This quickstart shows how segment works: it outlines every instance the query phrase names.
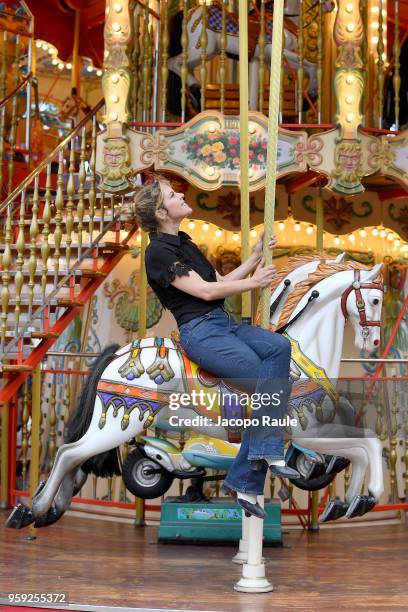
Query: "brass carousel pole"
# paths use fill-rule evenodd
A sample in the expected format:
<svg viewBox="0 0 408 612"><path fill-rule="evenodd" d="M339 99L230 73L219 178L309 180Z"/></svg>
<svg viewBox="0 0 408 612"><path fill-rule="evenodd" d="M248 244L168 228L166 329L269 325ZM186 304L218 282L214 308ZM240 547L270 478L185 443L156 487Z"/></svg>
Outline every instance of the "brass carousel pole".
<svg viewBox="0 0 408 612"><path fill-rule="evenodd" d="M32 414L31 437L31 449L30 472L30 493L31 501L38 486L40 475L40 458L41 452L40 447L41 425L41 365L39 364L33 369L32 378ZM31 539L35 538L36 530L32 525L30 528L30 537Z"/></svg>
<svg viewBox="0 0 408 612"><path fill-rule="evenodd" d="M316 199L316 251L320 254L323 250L323 240L324 218L324 204L323 202L321 186L318 186L318 193Z"/></svg>
<svg viewBox="0 0 408 612"><path fill-rule="evenodd" d="M138 336L140 340L146 336L147 318L147 279L145 269L145 252L147 245L148 238L147 233L141 230L141 240L139 282L139 315ZM135 525L142 526L145 524L145 501L140 498L135 498Z"/></svg>
<svg viewBox="0 0 408 612"><path fill-rule="evenodd" d="M263 253L265 260L265 265L270 265L272 261L272 252L268 247L269 239L274 230L275 203L277 168L278 126L281 77L282 44L283 28L283 11L284 5L283 0L275 0L273 16L273 32L271 57L269 110L267 160L266 175L264 220L264 238ZM260 321L263 328L269 328L269 317L271 290L270 285L262 290L260 304Z"/></svg>
<svg viewBox="0 0 408 612"><path fill-rule="evenodd" d="M0 508L4 509L8 507L8 482L9 456L9 404L5 404L0 408L1 430L1 436L0 440L1 444L0 466L1 470L0 475L0 483L1 487L0 494Z"/></svg>
<svg viewBox="0 0 408 612"><path fill-rule="evenodd" d="M241 260L244 261L249 257L249 235L250 225L249 202L249 149L248 126L248 7L247 0L239 0L239 85L240 107L240 187L241 219ZM242 294L242 322L251 323L251 295L248 291Z"/></svg>
<svg viewBox="0 0 408 612"><path fill-rule="evenodd" d="M265 261L268 266L272 261L272 253L268 246L269 238L273 231L277 168L278 126L281 79L281 68L284 0L274 0L273 27L269 97L268 144L267 155L266 183L265 198L265 217L264 221L265 233L263 246ZM265 565L262 559L263 521L252 516L249 520L248 535L248 550L247 561L243 566L242 577L234 586L235 590L245 592L268 592L273 590L273 586L267 579L265 573ZM269 329L269 306L271 291L270 287L263 289L261 296L261 326ZM240 28L244 18L244 3L240 0ZM241 125L241 138L247 139L247 126ZM243 70L242 63L244 49L240 48L240 70ZM243 148L241 139L241 163L246 160L243 156ZM258 501L262 507L264 500L263 495L258 497ZM241 179L247 169L241 165ZM245 46L248 40L245 35L245 41ZM242 35L240 30L240 44ZM247 45L244 53L247 54ZM242 130L246 127L245 134ZM246 62L244 78L246 74ZM241 110L243 103L241 98ZM242 242L245 240L243 235Z"/></svg>
<svg viewBox="0 0 408 612"><path fill-rule="evenodd" d="M71 94L79 96L80 92L80 66L79 49L80 27L80 11L76 9L75 13L74 36L73 46L72 61L71 86Z"/></svg>

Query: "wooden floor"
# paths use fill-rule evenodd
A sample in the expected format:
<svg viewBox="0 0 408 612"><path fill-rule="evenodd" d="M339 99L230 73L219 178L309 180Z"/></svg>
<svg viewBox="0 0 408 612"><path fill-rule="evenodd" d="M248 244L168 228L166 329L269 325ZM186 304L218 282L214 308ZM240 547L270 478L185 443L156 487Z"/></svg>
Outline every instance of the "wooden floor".
<svg viewBox="0 0 408 612"><path fill-rule="evenodd" d="M408 525L385 525L360 528L325 529L316 535L293 530L284 535L284 548L265 548L267 576L274 583L275 591L267 594L244 594L234 592L232 587L240 575L240 566L230 563L235 548L156 544L156 527L136 528L125 524L65 516L58 524L38 532L38 539L27 541L28 530L17 531L4 529L4 520L8 513L0 510L0 598L14 590L18 592L69 592L70 603L138 608L151 608L238 612L316 612L348 610L380 611L408 611Z"/></svg>

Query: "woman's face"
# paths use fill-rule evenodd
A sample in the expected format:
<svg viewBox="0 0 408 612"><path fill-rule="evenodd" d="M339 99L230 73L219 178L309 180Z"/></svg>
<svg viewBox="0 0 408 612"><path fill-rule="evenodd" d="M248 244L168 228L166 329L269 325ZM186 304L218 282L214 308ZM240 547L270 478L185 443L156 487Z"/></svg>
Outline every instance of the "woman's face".
<svg viewBox="0 0 408 612"><path fill-rule="evenodd" d="M183 193L179 193L174 191L170 184L165 183L161 183L161 188L163 195L163 205L166 209L167 213L163 220L180 221L189 215L192 211L191 207L185 202L184 195Z"/></svg>

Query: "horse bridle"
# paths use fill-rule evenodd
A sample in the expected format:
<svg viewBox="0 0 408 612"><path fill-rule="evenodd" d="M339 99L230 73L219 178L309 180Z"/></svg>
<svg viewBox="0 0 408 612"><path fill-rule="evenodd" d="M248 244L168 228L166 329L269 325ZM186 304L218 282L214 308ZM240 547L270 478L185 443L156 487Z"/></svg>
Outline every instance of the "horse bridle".
<svg viewBox="0 0 408 612"><path fill-rule="evenodd" d="M369 334L369 327L374 326L381 327L381 321L368 321L366 316L365 303L361 293L361 289L377 289L383 292L384 288L383 283L381 282L362 283L360 280L360 270L354 270L354 280L351 286L346 289L342 295L341 300L341 309L346 322L349 316L347 310L346 305L348 297L353 290L355 292L356 304L359 315L359 322L362 328L361 332L362 338L367 338Z"/></svg>

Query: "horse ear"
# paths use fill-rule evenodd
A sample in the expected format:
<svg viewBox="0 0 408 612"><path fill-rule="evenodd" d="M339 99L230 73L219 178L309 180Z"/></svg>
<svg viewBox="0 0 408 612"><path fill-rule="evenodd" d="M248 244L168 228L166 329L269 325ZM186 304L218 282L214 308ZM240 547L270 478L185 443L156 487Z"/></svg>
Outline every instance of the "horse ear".
<svg viewBox="0 0 408 612"><path fill-rule="evenodd" d="M335 258L334 263L339 263L343 262L346 256L346 253L344 252L342 253L341 253Z"/></svg>
<svg viewBox="0 0 408 612"><path fill-rule="evenodd" d="M363 282L373 281L374 280L379 276L383 263L378 263L370 270L364 272L368 275L366 277L364 274L364 280Z"/></svg>

